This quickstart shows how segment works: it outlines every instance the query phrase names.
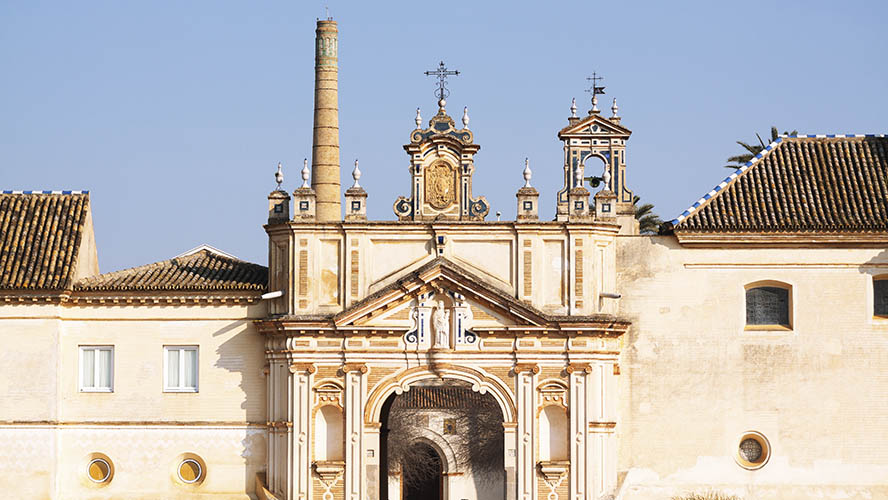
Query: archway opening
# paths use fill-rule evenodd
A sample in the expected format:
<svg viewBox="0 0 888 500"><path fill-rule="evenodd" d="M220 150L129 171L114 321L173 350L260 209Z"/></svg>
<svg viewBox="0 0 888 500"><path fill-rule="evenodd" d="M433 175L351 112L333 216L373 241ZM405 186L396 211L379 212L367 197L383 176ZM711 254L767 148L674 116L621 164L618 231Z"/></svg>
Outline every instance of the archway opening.
<svg viewBox="0 0 888 500"><path fill-rule="evenodd" d="M422 442L415 442L407 453L412 461L401 464L403 483L404 500L436 500L442 498L442 486L443 466L442 459L436 450L429 444Z"/></svg>
<svg viewBox="0 0 888 500"><path fill-rule="evenodd" d="M442 494L449 498L502 499L505 493L504 442L503 411L492 394L476 392L466 383L437 379L413 384L409 390L400 395L392 394L383 405L381 414L380 453L380 498L385 500L414 498L416 491L426 491L431 480L439 480ZM429 460L428 448L434 451L439 461ZM442 498L431 496L415 498Z"/></svg>

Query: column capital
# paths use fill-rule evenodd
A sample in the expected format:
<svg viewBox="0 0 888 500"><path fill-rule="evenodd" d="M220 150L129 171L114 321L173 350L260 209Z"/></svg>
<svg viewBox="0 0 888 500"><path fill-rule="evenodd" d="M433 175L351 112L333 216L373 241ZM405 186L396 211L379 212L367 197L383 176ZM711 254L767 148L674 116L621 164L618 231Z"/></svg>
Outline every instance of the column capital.
<svg viewBox="0 0 888 500"><path fill-rule="evenodd" d="M307 372L311 374L316 373L316 368L314 364L310 363L293 363L289 365L289 371L294 374L301 372Z"/></svg>

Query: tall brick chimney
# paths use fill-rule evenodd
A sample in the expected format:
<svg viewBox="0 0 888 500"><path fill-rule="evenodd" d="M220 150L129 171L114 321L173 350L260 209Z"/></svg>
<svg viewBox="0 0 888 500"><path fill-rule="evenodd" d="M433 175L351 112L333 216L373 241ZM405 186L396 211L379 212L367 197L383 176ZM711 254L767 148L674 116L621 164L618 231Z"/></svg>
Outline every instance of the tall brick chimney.
<svg viewBox="0 0 888 500"><path fill-rule="evenodd" d="M318 222L342 221L341 207L338 107L338 31L336 22L329 18L317 21L316 38L314 117L311 184L317 195L317 210L316 214Z"/></svg>

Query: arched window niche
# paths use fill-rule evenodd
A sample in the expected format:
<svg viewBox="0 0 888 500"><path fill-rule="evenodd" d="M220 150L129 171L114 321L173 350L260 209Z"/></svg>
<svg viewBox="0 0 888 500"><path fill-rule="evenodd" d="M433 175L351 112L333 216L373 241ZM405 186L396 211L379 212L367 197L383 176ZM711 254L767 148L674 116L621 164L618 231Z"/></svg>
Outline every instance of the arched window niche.
<svg viewBox="0 0 888 500"><path fill-rule="evenodd" d="M888 319L888 274L874 276L872 279L873 293L873 316L878 319Z"/></svg>
<svg viewBox="0 0 888 500"><path fill-rule="evenodd" d="M342 411L338 406L326 405L321 407L316 411L315 418L315 441L314 445L315 461L320 462L333 462L344 461L344 423Z"/></svg>
<svg viewBox="0 0 888 500"><path fill-rule="evenodd" d="M569 460L568 434L569 428L569 424L567 414L564 408L556 405L547 405L540 411L539 420L539 433L540 437L539 448L539 458L540 462L559 462Z"/></svg>
<svg viewBox="0 0 888 500"><path fill-rule="evenodd" d="M746 313L745 330L792 330L792 286L786 283L770 280L749 283L745 287L745 295Z"/></svg>

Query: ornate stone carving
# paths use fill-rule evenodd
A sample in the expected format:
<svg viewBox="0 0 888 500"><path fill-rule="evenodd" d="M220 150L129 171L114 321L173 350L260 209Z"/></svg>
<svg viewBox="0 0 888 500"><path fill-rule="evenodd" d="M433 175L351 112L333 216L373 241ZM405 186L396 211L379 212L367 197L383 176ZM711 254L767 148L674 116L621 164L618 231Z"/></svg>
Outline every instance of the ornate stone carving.
<svg viewBox="0 0 888 500"><path fill-rule="evenodd" d="M437 209L444 209L452 205L455 201L455 177L452 167L446 163L442 162L438 162L430 166L426 172L425 189L426 199L431 206Z"/></svg>

